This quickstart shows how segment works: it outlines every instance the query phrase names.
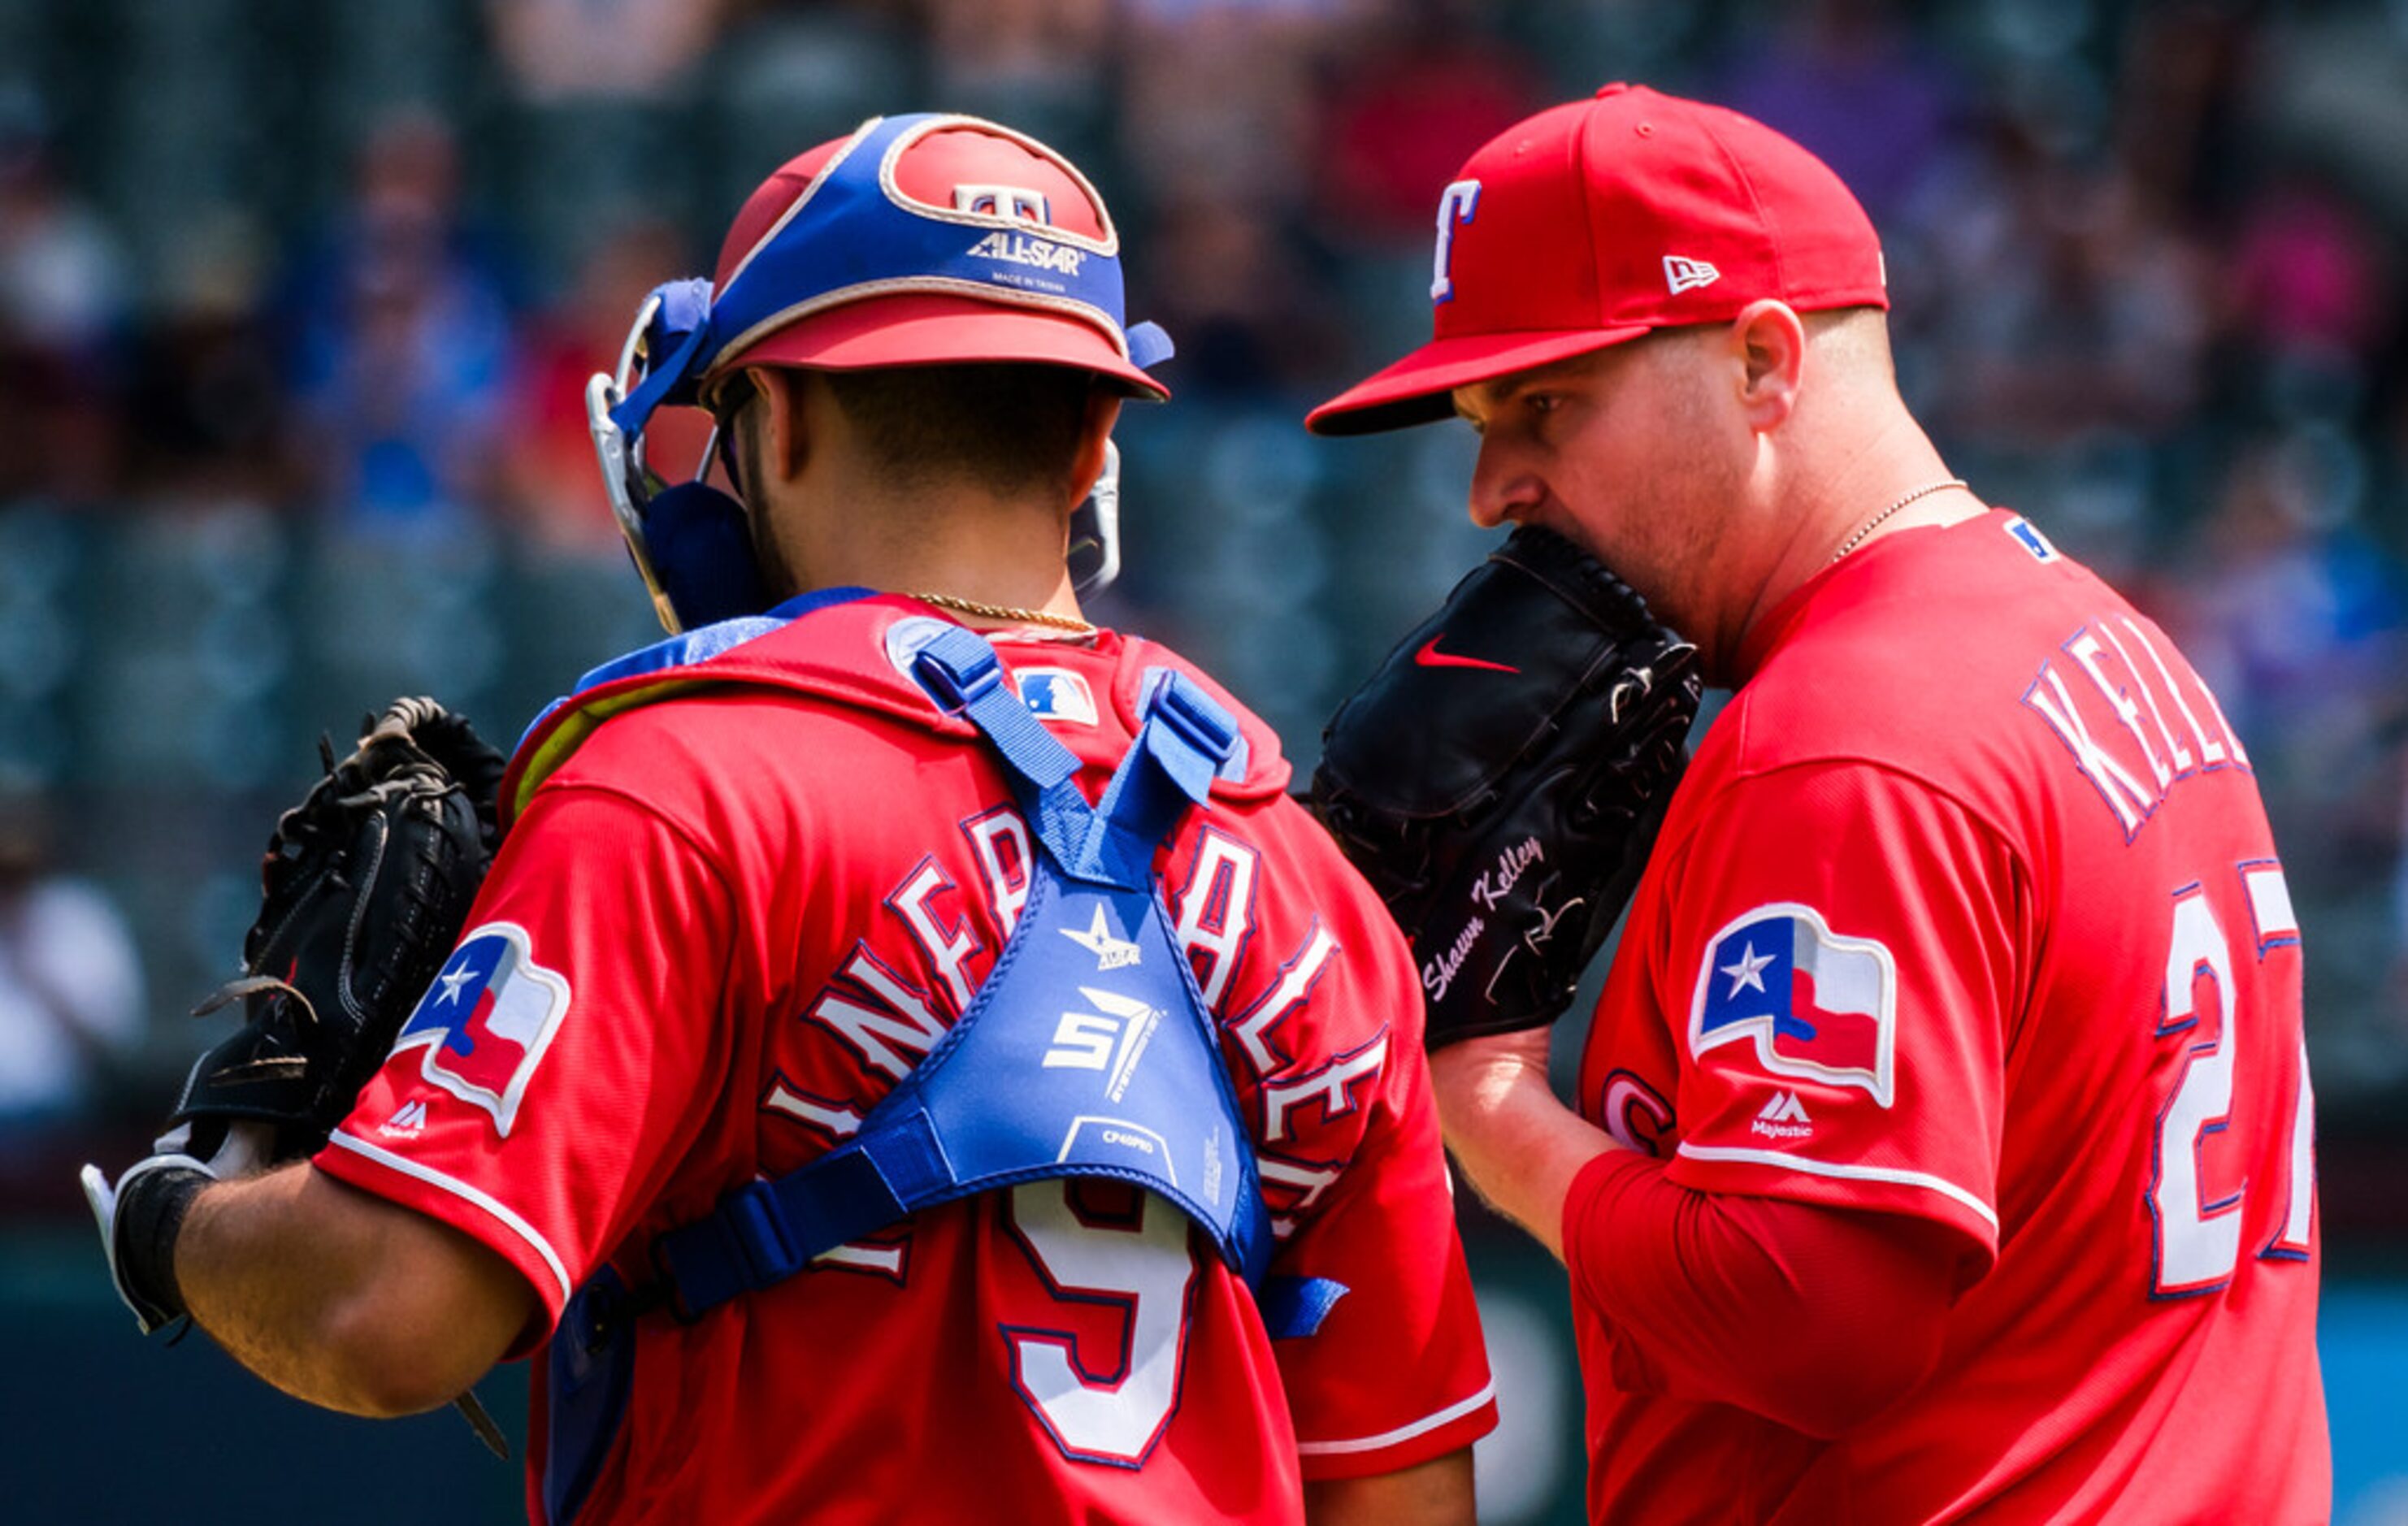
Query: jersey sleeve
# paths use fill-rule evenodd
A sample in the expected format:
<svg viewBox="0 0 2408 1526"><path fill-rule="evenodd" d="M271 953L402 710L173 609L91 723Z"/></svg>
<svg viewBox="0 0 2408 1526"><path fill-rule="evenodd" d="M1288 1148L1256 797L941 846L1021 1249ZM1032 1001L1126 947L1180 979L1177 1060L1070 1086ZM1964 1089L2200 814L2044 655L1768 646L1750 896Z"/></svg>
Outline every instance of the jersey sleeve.
<svg viewBox="0 0 2408 1526"><path fill-rule="evenodd" d="M697 847L649 807L606 788L546 786L509 834L451 958L405 1026L393 1053L314 1163L341 1180L452 1224L504 1255L539 1293L551 1327L574 1290L630 1230L709 1112L729 1065L727 1023L719 1020L720 987L732 937L733 900L724 880Z"/></svg>
<svg viewBox="0 0 2408 1526"><path fill-rule="evenodd" d="M1957 1231L1969 1280L1996 1259L2008 1017L2026 977L2018 949L2035 947L2026 874L2000 835L1956 802L1910 776L1869 764L1827 763L1786 767L1737 780L1719 793L1668 868L1665 915L1648 956L1650 983L1665 1015L1684 1035L1676 1111L1683 1134L1669 1176L1684 1187L1916 1216Z"/></svg>
<svg viewBox="0 0 2408 1526"><path fill-rule="evenodd" d="M1309 1479L1359 1476L1401 1469L1466 1447L1497 1425L1496 1398L1454 1209L1418 1019L1418 988L1409 984L1411 963L1392 928L1365 922L1351 930L1341 979L1355 982L1316 994L1316 1001L1354 1002L1333 1023L1342 1069L1368 1046L1346 1043L1347 1030L1378 1031L1385 1060L1358 1118L1334 1117L1292 1142L1295 1153L1265 1158L1266 1186L1276 1214L1286 1208L1297 1226L1272 1266L1273 1275L1329 1278L1346 1289L1315 1334L1273 1344L1296 1424L1302 1471ZM1311 1159L1323 1153L1359 1126L1349 1159L1316 1168ZM1398 980L1364 977L1399 971Z"/></svg>

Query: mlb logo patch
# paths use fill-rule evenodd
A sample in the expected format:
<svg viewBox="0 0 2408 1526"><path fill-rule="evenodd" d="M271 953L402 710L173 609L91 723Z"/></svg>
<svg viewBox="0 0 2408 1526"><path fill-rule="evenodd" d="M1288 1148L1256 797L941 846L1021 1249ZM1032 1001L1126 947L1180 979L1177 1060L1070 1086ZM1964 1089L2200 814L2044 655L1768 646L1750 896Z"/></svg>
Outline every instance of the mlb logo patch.
<svg viewBox="0 0 2408 1526"><path fill-rule="evenodd" d="M1694 990L1688 1043L1694 1057L1733 1041L1753 1040L1757 1063L1771 1075L1862 1089L1886 1108L1894 1096L1896 970L1890 952L1879 940L1835 935L1818 911L1800 904L1782 903L1757 907L1732 921L1710 942Z"/></svg>
<svg viewBox="0 0 2408 1526"><path fill-rule="evenodd" d="M1020 668L1016 673L1020 694L1027 709L1039 720L1071 724L1095 725L1099 716L1091 688L1082 675L1066 668Z"/></svg>
<svg viewBox="0 0 2408 1526"><path fill-rule="evenodd" d="M508 1136L523 1095L568 1008L571 990L564 977L533 962L527 933L513 923L494 922L477 928L462 940L403 1028L392 1052L423 1048L422 1073L428 1082L483 1109L494 1119L498 1134Z"/></svg>

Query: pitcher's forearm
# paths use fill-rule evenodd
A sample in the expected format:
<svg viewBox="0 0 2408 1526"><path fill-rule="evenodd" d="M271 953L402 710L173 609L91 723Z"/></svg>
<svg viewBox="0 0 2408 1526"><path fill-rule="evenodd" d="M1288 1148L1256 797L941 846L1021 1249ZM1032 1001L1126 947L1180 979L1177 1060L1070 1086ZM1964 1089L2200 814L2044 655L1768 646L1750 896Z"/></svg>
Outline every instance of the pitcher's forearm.
<svg viewBox="0 0 2408 1526"><path fill-rule="evenodd" d="M1464 1040L1437 1050L1429 1060L1445 1143L1467 1179L1484 1200L1525 1228L1560 1260L1563 1256L1563 1209L1572 1183L1585 1165L1602 1152L1619 1148L1609 1134L1580 1117L1555 1095L1547 1077L1548 1029Z"/></svg>

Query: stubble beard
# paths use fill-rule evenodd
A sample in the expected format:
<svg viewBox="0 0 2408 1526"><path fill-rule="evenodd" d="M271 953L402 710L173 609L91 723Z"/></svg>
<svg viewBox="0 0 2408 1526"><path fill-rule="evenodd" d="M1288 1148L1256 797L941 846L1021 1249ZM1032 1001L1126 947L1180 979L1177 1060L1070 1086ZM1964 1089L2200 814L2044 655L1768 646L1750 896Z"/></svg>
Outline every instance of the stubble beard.
<svg viewBox="0 0 2408 1526"><path fill-rule="evenodd" d="M1714 612L1733 602L1726 584L1732 574L1729 552L1731 519L1743 499L1744 473L1712 444L1716 440L1713 414L1703 395L1685 390L1663 421L1663 439L1698 441L1694 449L1668 449L1656 457L1656 467L1627 500L1636 506L1615 553L1625 564L1612 568L1646 600L1655 617L1699 647L1711 662L1721 633Z"/></svg>
<svg viewBox="0 0 2408 1526"><path fill-rule="evenodd" d="M735 493L744 512L747 532L765 588L775 602L781 602L805 590L776 539L769 505L757 496L759 485L767 482L761 452L761 428L757 422L738 430L737 445L743 465L745 484Z"/></svg>

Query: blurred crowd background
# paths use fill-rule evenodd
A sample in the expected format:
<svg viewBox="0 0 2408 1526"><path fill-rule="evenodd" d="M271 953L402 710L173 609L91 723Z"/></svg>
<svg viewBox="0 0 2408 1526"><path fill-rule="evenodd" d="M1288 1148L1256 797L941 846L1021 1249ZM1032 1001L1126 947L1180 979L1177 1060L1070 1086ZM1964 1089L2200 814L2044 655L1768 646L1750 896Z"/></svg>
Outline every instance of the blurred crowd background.
<svg viewBox="0 0 2408 1526"><path fill-rule="evenodd" d="M2169 626L2220 694L2257 764L2306 927L2328 1250L2337 1277L2399 1276L2408 1259L2408 0L1975 0L1915 6L1864 0L0 0L0 1228L56 1224L78 1212L66 1163L131 1158L207 1029L180 1012L232 969L272 815L311 774L317 738L405 691L438 694L503 743L589 664L657 635L598 492L580 395L653 282L710 269L725 220L767 170L879 111L963 109L1033 131L1091 172L1122 224L1136 316L1161 321L1179 342L1172 406L1125 415L1127 573L1100 615L1182 646L1255 703L1309 765L1327 710L1484 546L1461 512L1473 441L1454 427L1332 444L1300 432L1306 407L1426 335L1434 198L1469 150L1528 111L1623 78L1744 108L1815 149L1857 190L1885 236L1904 388L1960 476L2031 518ZM2394 1409L2372 1421L2383 1466L2345 1476L2344 1519L2407 1519L2408 1432Z"/></svg>

